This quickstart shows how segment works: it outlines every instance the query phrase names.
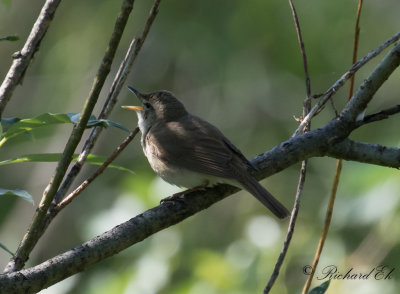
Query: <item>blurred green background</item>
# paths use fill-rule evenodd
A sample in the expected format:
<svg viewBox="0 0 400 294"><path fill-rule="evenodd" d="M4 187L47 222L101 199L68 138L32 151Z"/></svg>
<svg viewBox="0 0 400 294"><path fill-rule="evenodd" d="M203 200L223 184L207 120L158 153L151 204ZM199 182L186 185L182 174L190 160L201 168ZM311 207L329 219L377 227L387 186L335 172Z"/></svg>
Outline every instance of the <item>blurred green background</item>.
<svg viewBox="0 0 400 294"><path fill-rule="evenodd" d="M275 0L227 1L171 1L161 1L160 11L128 80L128 84L144 92L167 89L175 93L191 111L216 125L250 158L269 149L290 137L297 125L292 116L300 117L305 91L302 62L288 2ZM42 292L47 294L54 293L164 293L210 293L261 293L272 271L282 246L288 221L279 222L247 193L238 193L183 222ZM399 172L392 169L345 161L329 235L317 271L317 276L322 277L322 268L334 264L342 274L353 268L353 272L367 272L382 264L395 269L392 279L351 281L333 280L327 293L396 293L400 286L400 247L398 243ZM47 112L80 112L109 39L121 1L70 0L62 2L38 53L4 113L4 117L31 117ZM158 204L160 199L178 190L156 178L140 149L139 139L135 140L115 162L135 170L136 175L109 169L77 199L59 215L34 250L27 266L34 265L69 249ZM336 1L304 0L296 2L307 52L313 93L323 92L350 67L355 17L357 1L340 0ZM282 270L272 293L300 293L306 278L302 267L311 263L322 226L336 162L330 158L314 158L309 161L309 169L294 237ZM21 41L0 43L0 75L4 78L11 63L11 54L21 48L44 2L15 0L0 2L0 36L17 34ZM394 34L400 28L400 2L396 0L365 2L361 19L360 58ZM25 189L33 195L37 204L55 168L55 163L25 163L0 167L0 188ZM3 196L0 200L0 241L14 251L31 220L35 208L23 200ZM0 152L0 160L28 153L61 152L71 130L71 124L58 127L49 127L35 132L30 141L25 138L8 142ZM353 139L399 147L398 119L394 117L361 128L350 135ZM264 185L288 207L292 206L297 183L299 163L263 181ZM131 38L141 32L153 1L136 1L136 3L107 83L109 87ZM368 109L368 114L398 103L399 72L397 70L379 91ZM110 119L134 129L137 120L134 114L120 109L119 105L139 103L124 87ZM94 153L108 156L126 135L122 130L110 128L103 132ZM313 122L314 129L333 118L334 111L329 105ZM357 86L378 62L382 55L361 70L356 79ZM335 96L337 109L343 106L347 92L347 86ZM84 168L76 184L86 178L95 168L89 166ZM104 89L94 113L98 114L108 92ZM10 257L0 249L0 267L4 267ZM313 285L319 285L324 281L316 279Z"/></svg>

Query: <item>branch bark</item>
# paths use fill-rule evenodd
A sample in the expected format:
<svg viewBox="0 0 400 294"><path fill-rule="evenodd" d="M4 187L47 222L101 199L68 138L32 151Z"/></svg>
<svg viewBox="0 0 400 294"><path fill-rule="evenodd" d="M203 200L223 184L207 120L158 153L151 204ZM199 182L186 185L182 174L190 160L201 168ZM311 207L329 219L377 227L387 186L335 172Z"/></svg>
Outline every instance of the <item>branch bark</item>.
<svg viewBox="0 0 400 294"><path fill-rule="evenodd" d="M159 231L177 223L236 192L239 189L226 185L218 185L203 191L197 191L187 194L181 202L168 202L151 209L99 236L75 248L46 261L34 267L16 272L0 275L0 293L34 293L74 274L83 271L89 266L109 257ZM359 160L363 162L377 164L399 168L400 164L400 149L351 141L347 138L358 125L356 121L357 115L364 110L379 88L400 64L400 44L397 44L384 58L371 74L363 83L338 117L329 122L325 126L290 139L280 144L269 151L253 159L252 163L259 168L255 175L259 180L308 158L318 156L332 156L350 160Z"/></svg>
<svg viewBox="0 0 400 294"><path fill-rule="evenodd" d="M30 253L36 244L40 237L42 232L42 226L48 209L53 199L72 160L72 156L77 146L80 141L90 116L96 103L107 76L110 71L112 62L131 11L133 7L133 0L124 0L120 12L118 16L106 51L91 88L89 95L85 102L79 121L73 129L64 149L63 154L49 183L44 192L40 203L36 211L31 224L21 242L15 254L6 267L5 272L10 272L18 270L22 268L29 257Z"/></svg>
<svg viewBox="0 0 400 294"><path fill-rule="evenodd" d="M57 8L61 0L47 0L44 5L38 17L22 50L13 55L14 60L0 88L0 118L16 87L21 82L28 67L35 54L39 49L40 44L48 29L55 14Z"/></svg>
<svg viewBox="0 0 400 294"><path fill-rule="evenodd" d="M155 1L151 9L143 31L139 38L133 39L124 60L121 64L119 70L111 87L107 98L99 117L103 119L107 117L111 112L114 106L117 102L117 98L123 85L124 84L145 41L152 25L158 13L158 10L161 0L155 0ZM53 208L62 200L65 195L82 168L88 155L93 148L102 131L102 127L94 127L85 143L77 161L71 169L54 198L53 205L50 209L50 213Z"/></svg>
<svg viewBox="0 0 400 294"><path fill-rule="evenodd" d="M237 188L227 185L218 185L214 187L189 193L184 196L183 201L175 202L166 202L139 215L90 240L83 244L50 259L36 266L16 272L0 275L0 293L35 293L40 290L48 287L72 275L85 270L90 266L123 250L141 241L155 233L180 222L196 213L209 207L213 204L238 191ZM305 159L316 156L338 156L341 150L346 150L345 156L347 160L356 160L363 157L363 162L372 163L379 162L386 166L385 163L397 161L396 167L400 167L400 148L391 148L356 142L347 139L335 144L325 143L335 141L338 135L332 131L340 129L340 120L335 119L324 127L290 139L267 152L253 159L252 163L261 169L255 176L260 179L278 172ZM378 157L365 159L363 149L358 149L362 146ZM351 144L354 148L345 148Z"/></svg>
<svg viewBox="0 0 400 294"><path fill-rule="evenodd" d="M384 146L377 144L372 144L361 142L354 141L349 139L345 139L331 147L326 155L334 158L347 160L354 161L382 166L395 168L400 169L400 148L390 147Z"/></svg>
<svg viewBox="0 0 400 294"><path fill-rule="evenodd" d="M385 49L396 42L400 39L400 31L375 49L371 51L365 56L357 62L339 79L324 93L316 105L314 105L310 112L302 121L294 133L293 136L300 134L300 133L311 119L321 111L324 106L340 88L344 85L346 80L350 79L358 70L373 58L375 57Z"/></svg>

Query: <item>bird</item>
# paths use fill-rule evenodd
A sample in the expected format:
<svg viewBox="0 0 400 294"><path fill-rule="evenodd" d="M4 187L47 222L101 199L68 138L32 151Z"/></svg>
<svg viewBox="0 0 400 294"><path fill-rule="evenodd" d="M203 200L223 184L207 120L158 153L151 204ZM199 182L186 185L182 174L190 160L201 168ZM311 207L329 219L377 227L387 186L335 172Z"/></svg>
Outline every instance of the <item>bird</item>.
<svg viewBox="0 0 400 294"><path fill-rule="evenodd" d="M257 169L242 153L217 127L195 115L190 114L182 103L170 91L162 90L146 94L140 92L132 87L127 87L141 100L142 106L120 106L124 109L134 110L138 117L138 125L141 132L141 145L150 165L157 175L170 184L191 189L203 188L220 183L226 183L245 190L251 194L280 219L284 219L289 215L289 211L253 177L250 171Z"/></svg>

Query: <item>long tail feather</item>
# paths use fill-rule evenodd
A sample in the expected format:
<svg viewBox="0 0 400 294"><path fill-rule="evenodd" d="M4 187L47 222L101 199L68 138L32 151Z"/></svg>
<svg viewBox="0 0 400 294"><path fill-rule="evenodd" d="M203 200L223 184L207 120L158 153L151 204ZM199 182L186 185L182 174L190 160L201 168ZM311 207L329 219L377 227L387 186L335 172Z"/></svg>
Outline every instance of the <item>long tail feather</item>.
<svg viewBox="0 0 400 294"><path fill-rule="evenodd" d="M282 219L286 218L290 214L286 207L282 204L270 193L262 186L258 182L256 179L251 176L247 176L245 180L241 180L239 181L242 186L246 190L250 193L279 218Z"/></svg>

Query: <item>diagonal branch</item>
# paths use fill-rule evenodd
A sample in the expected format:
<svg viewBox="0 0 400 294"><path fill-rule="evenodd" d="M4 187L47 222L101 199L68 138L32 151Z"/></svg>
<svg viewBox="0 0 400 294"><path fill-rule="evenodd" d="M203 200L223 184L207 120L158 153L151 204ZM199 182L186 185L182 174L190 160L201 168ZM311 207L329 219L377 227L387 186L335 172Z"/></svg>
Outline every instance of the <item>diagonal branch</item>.
<svg viewBox="0 0 400 294"><path fill-rule="evenodd" d="M154 208L111 230L77 248L55 257L44 263L35 267L15 273L0 275L0 293L8 293L12 290L29 293L27 289L41 289L49 286L65 278L83 270L90 265L119 252L124 249L165 228L177 223L203 209L237 191L237 188L226 185L218 185L205 191L197 191L187 194L182 203L166 203ZM400 64L400 44L397 44L384 58L371 74L364 82L339 116L320 128L292 138L284 142L265 153L256 157L252 162L258 169L255 177L260 179L282 170L293 164L311 157L329 155L336 146L347 143L343 141L357 126L355 119L360 110L366 106L378 89L386 80L389 76ZM382 148L378 146L379 154L391 154L398 167L400 152L398 148L394 149ZM359 158L368 161L357 149L350 149L353 154L359 154ZM17 261L21 266L21 261L13 259Z"/></svg>
<svg viewBox="0 0 400 294"><path fill-rule="evenodd" d="M133 6L133 0L125 0L123 3L115 24L114 30L112 34L106 51L91 88L89 95L85 103L79 120L77 124L73 129L66 145L62 156L50 181L43 194L42 199L36 211L31 224L21 242L15 254L6 267L5 272L10 272L18 270L22 268L27 260L30 253L36 244L40 237L42 232L41 228L48 209L58 189L72 159L72 156L77 146L80 141L90 116L96 103L107 76L110 70L110 68L129 16Z"/></svg>
<svg viewBox="0 0 400 294"><path fill-rule="evenodd" d="M192 215L208 207L214 203L236 192L239 189L226 185L219 185L202 191L197 191L187 194L181 202L165 203L147 211L101 235L71 250L57 256L37 266L24 270L0 275L0 293L34 293L63 279L81 271L94 264L132 245L161 230L179 222ZM265 153L256 157L252 162L259 170L255 174L256 178L261 179L286 168L291 165L311 157L328 155L334 148L342 143L357 126L355 120L360 110L364 109L375 93L400 63L400 44L397 44L384 58L362 85L338 117L329 122L325 126L290 139L284 142ZM398 163L400 158L400 150L383 148L380 153L385 154L389 151ZM362 155L352 148L353 155L358 153L362 159Z"/></svg>
<svg viewBox="0 0 400 294"><path fill-rule="evenodd" d="M396 42L400 39L400 31L375 49L371 51L365 56L357 62L344 74L325 92L316 105L314 105L309 114L305 117L303 119L299 126L296 130L292 136L295 136L301 133L301 132L310 120L317 114L321 111L324 106L331 98L337 91L337 90L343 86L345 82L349 79L363 66L373 58L379 54L385 49Z"/></svg>
<svg viewBox="0 0 400 294"><path fill-rule="evenodd" d="M396 45L385 57L378 65L372 73L364 81L350 100L341 113L341 116L344 120L353 122L358 118L356 117L366 109L368 104L372 99L376 92L380 87L390 76L395 69L399 66L400 62L400 43L397 43Z"/></svg>
<svg viewBox="0 0 400 294"><path fill-rule="evenodd" d="M388 108L376 113L365 116L362 120L358 121L357 122L357 126L360 126L373 122L389 118L390 115L392 115L396 114L400 112L400 106L399 104L392 107Z"/></svg>
<svg viewBox="0 0 400 294"><path fill-rule="evenodd" d="M269 293L275 282L278 276L285 257L289 248L293 236L298 213L300 206L300 201L306 177L308 161L304 159L301 166L299 179L297 187L295 199L288 227L288 230L283 245L283 247L275 265L274 269L263 292L265 294ZM306 98L303 104L303 113L302 117L304 117L310 112L311 106L311 82L308 69L307 57L301 31L300 25L295 7L292 0L289 0L289 4L292 12L292 16L294 21L303 62L305 75L306 91ZM309 131L311 127L311 121L303 128L303 132Z"/></svg>
<svg viewBox="0 0 400 294"><path fill-rule="evenodd" d="M139 131L139 127L136 127L125 139L114 151L100 167L88 178L83 182L72 192L67 196L59 203L57 205L52 215L52 219L57 214L70 203L85 189L101 174L102 174L109 164L111 164L114 159L122 152L133 139Z"/></svg>
<svg viewBox="0 0 400 294"><path fill-rule="evenodd" d="M109 116L114 106L117 102L117 98L126 79L146 39L152 25L158 13L158 8L161 0L155 0L150 12L141 36L132 40L125 57L116 75L105 103L99 117L103 119ZM77 161L71 169L57 193L52 208L54 208L63 198L79 173L87 157L93 148L97 140L101 133L102 129L101 127L94 127L85 143Z"/></svg>
<svg viewBox="0 0 400 294"><path fill-rule="evenodd" d="M336 197L342 169L342 159L337 160L333 184L331 190L325 216L324 226L321 232L318 244L314 256L313 261L311 265L311 271L307 278L305 283L303 287L302 294L307 294L308 292L315 273L315 269L317 268L328 234L331 222ZM357 56L359 40L361 11L363 3L363 0L358 0L358 6L356 16L355 34L354 39L353 52L352 65L357 61ZM350 78L349 92L347 101L349 101L353 95L355 75ZM330 99L332 104L334 104L332 99Z"/></svg>
<svg viewBox="0 0 400 294"><path fill-rule="evenodd" d="M46 33L54 17L57 8L61 0L47 0L44 5L38 17L22 50L13 55L14 60L0 88L0 118L16 87L21 82L28 67L35 54L39 49L40 44Z"/></svg>
<svg viewBox="0 0 400 294"><path fill-rule="evenodd" d="M187 218L238 191L237 188L227 185L219 185L203 190L199 190L186 194L180 202L166 202L143 213L127 221L75 248L54 257L36 266L16 272L0 275L0 293L35 293L87 268L141 241L155 233L182 221ZM333 142L339 133L334 132L340 129L340 121L335 119L324 127L290 139L250 161L260 169L255 176L260 179L278 172L294 164L311 157L331 155L339 156L339 150L344 150L348 144L355 144L353 148L349 148L344 155L348 160L355 160L362 157L365 150L375 150L374 155L380 154L381 160L370 158L364 158L363 162L382 164L390 157L397 159L397 167L400 167L400 148L390 148L351 141L347 139L335 144L327 142ZM359 151L360 145L366 148Z"/></svg>

